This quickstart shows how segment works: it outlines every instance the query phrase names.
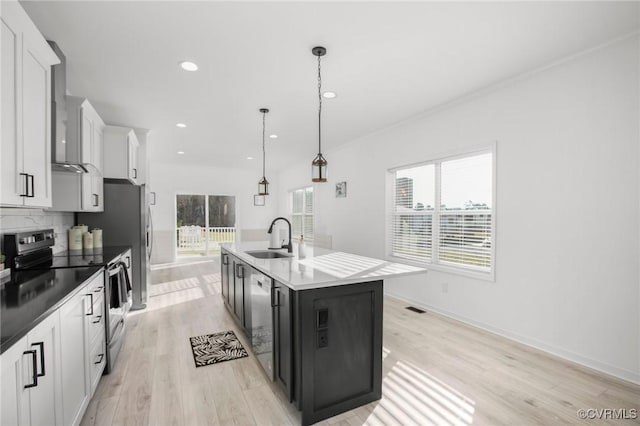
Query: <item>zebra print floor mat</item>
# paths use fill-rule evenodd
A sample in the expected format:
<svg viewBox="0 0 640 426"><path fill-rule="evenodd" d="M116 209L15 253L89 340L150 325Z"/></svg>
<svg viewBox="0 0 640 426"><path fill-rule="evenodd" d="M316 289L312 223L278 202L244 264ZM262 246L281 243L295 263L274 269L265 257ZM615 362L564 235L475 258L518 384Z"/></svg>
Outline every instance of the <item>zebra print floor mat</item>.
<svg viewBox="0 0 640 426"><path fill-rule="evenodd" d="M237 338L233 331L226 331L217 333L193 337L189 337L196 368L239 358L247 357L248 353Z"/></svg>

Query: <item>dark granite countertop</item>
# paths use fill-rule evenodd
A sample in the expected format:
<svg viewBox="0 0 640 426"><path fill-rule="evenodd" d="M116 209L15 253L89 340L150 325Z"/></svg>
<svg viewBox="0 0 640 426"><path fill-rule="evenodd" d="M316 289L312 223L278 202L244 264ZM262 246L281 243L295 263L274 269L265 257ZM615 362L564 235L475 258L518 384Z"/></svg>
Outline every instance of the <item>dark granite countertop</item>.
<svg viewBox="0 0 640 426"><path fill-rule="evenodd" d="M0 354L6 350L14 344L76 293L78 287L96 274L103 270L103 266L91 266L80 268L46 269L12 272L10 279L0 285Z"/></svg>
<svg viewBox="0 0 640 426"><path fill-rule="evenodd" d="M53 263L50 267L59 268L63 268L83 266L106 266L115 259L126 251L132 248L128 246L108 246L101 249L96 249L88 251L81 250L60 252L53 254Z"/></svg>

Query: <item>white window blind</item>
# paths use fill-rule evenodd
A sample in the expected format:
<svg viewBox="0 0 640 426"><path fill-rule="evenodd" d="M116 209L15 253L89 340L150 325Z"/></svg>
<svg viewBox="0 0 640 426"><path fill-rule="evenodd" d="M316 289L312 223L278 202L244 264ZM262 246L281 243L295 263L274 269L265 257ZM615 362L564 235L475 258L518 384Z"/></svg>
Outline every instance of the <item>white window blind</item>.
<svg viewBox="0 0 640 426"><path fill-rule="evenodd" d="M311 242L313 241L313 187L308 187L292 191L291 192L291 210L292 238L298 239L302 234L305 240Z"/></svg>
<svg viewBox="0 0 640 426"><path fill-rule="evenodd" d="M432 164L397 171L394 178L395 188L391 223L392 243L392 255L414 260L430 260L432 256L433 238L432 228L435 199L435 168Z"/></svg>
<svg viewBox="0 0 640 426"><path fill-rule="evenodd" d="M483 152L455 158L435 161L428 164L397 169L392 172L394 185L392 207L388 227L390 235L390 255L416 261L491 273L493 267L492 246L494 225L492 212L493 198L493 152Z"/></svg>

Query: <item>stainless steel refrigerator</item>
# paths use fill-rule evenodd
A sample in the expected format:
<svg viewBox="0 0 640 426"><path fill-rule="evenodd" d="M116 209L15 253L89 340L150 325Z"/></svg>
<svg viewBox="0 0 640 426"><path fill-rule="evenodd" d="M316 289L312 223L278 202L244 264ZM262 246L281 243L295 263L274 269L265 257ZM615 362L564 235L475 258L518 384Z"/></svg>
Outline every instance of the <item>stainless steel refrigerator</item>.
<svg viewBox="0 0 640 426"><path fill-rule="evenodd" d="M104 211L100 213L77 213L76 223L88 225L89 229L98 228L103 229L103 246L130 246L132 250L132 305L131 310L142 309L146 308L150 275L150 260L152 249L153 228L150 208L145 185L133 185L127 181L112 179L104 179Z"/></svg>

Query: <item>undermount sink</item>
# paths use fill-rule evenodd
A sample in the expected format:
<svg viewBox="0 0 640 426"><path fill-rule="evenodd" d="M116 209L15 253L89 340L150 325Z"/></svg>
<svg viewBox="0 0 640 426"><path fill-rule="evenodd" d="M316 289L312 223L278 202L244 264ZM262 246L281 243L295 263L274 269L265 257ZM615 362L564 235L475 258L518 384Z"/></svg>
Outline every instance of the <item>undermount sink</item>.
<svg viewBox="0 0 640 426"><path fill-rule="evenodd" d="M265 259L285 258L292 257L292 255L287 253L284 253L276 251L263 250L260 250L256 251L247 251L246 253L256 258Z"/></svg>

